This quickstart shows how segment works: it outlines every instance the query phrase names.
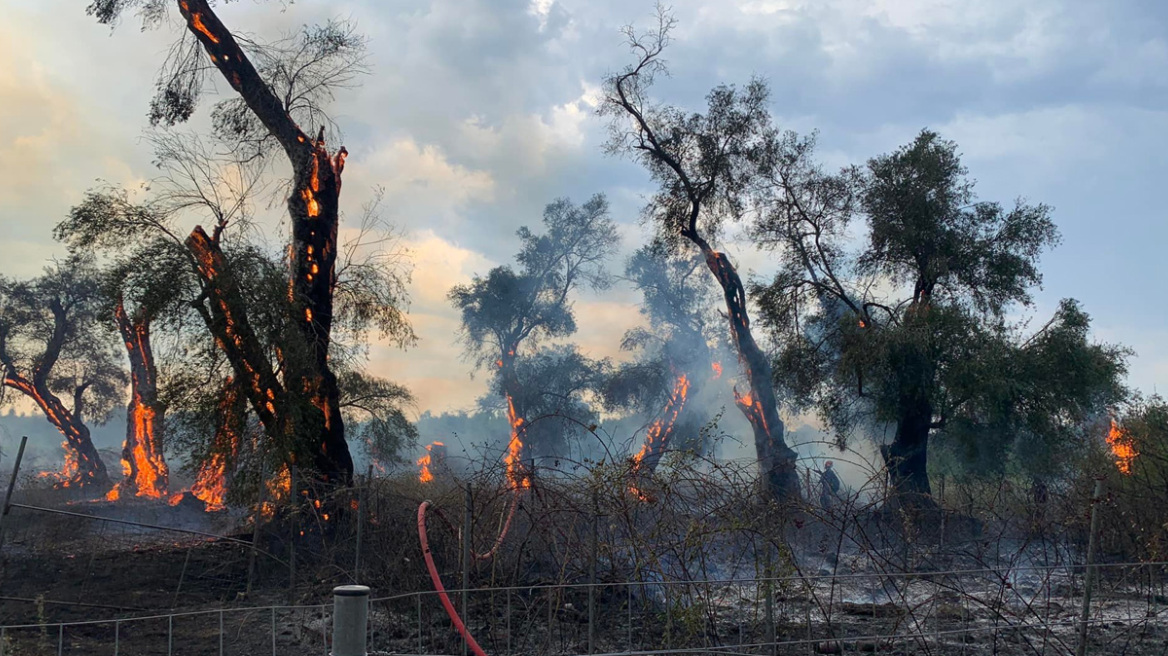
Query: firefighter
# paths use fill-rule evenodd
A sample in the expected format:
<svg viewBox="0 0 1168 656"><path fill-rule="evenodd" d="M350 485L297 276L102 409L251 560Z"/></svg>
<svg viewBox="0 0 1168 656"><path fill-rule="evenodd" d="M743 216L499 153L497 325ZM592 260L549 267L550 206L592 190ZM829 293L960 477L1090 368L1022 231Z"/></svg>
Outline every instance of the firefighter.
<svg viewBox="0 0 1168 656"><path fill-rule="evenodd" d="M821 505L826 509L831 508L838 496L840 488L840 480L833 470L833 462L828 460L825 464L825 468L821 476L821 490L820 497Z"/></svg>

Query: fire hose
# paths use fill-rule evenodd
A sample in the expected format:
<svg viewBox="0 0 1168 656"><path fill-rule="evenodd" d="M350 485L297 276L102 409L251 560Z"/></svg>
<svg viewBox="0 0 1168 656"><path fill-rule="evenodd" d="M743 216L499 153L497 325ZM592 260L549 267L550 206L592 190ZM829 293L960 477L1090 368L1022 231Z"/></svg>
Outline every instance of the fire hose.
<svg viewBox="0 0 1168 656"><path fill-rule="evenodd" d="M488 656L474 639L455 609L443 585L429 546L426 525L426 512L431 503L427 500L420 504L417 517L418 532L425 562L433 585L446 612L457 630L473 653L477 656ZM481 560L491 558L496 554L508 532L517 508L520 492L516 490L503 527L492 548L484 554L471 553L474 559ZM471 536L467 535L465 539L469 540Z"/></svg>

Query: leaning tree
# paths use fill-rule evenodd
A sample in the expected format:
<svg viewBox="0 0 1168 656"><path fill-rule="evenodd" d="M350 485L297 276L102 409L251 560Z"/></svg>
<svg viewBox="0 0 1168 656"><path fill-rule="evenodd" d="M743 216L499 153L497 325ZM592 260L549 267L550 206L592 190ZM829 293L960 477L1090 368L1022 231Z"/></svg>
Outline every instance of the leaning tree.
<svg viewBox="0 0 1168 656"><path fill-rule="evenodd" d="M60 475L59 484L64 487L95 487L102 490L110 487L109 474L91 439L87 419L104 422L123 393L125 374L118 364L113 336L104 317L99 273L91 257L74 255L49 267L41 277L27 281L15 281L0 277L0 368L3 374L0 401L6 400L3 391L11 390L31 400L64 437L66 467Z"/></svg>
<svg viewBox="0 0 1168 656"><path fill-rule="evenodd" d="M709 93L707 112L688 114L676 107L657 103L648 94L656 76L667 72L662 56L675 20L659 7L657 30L639 36L631 26L625 29L636 62L605 80L605 94L598 111L611 119L608 152L631 155L645 166L659 187L646 212L656 225L663 240L674 249L697 248L722 290L730 333L749 386L745 395L735 391L736 403L752 427L758 459L766 492L775 499L791 500L798 499L797 453L784 442L784 423L780 420L769 358L754 338L748 313L746 291L738 271L727 253L715 246L725 222L738 218L747 206L755 152L770 124L767 87L760 81L753 81L743 89L720 85Z"/></svg>
<svg viewBox="0 0 1168 656"><path fill-rule="evenodd" d="M722 377L722 367L711 344L717 344L716 329L707 315L712 306L712 285L703 270L705 264L699 256L674 254L658 240L635 251L626 264L625 275L642 294L641 313L647 324L625 332L620 349L639 353L635 359L616 368L604 383L602 398L607 410L633 411L651 416L641 448L633 458L637 473L653 473L665 452L678 447L702 449L701 428L706 419L705 414L690 403L710 381ZM675 437L679 432L683 445Z"/></svg>
<svg viewBox="0 0 1168 656"><path fill-rule="evenodd" d="M599 290L611 283L603 264L619 242L614 224L608 216L607 200L598 194L579 207L561 198L546 207L543 218L544 234L537 234L524 226L517 232L523 246L516 257L518 270L506 265L495 267L485 277L475 276L471 283L456 286L449 291L449 299L461 314L466 354L479 368L491 365L496 374L496 386L506 400L512 435L507 457L508 474L513 484L520 485L526 481L525 463L531 462L531 446L525 438L526 423L532 420L530 402L533 390L525 390L518 359L540 339L565 337L575 332L576 326L569 295L583 283ZM545 369L531 366L532 372Z"/></svg>
<svg viewBox="0 0 1168 656"><path fill-rule="evenodd" d="M1091 415L1123 398L1124 349L1090 341L1089 318L1074 301L1064 300L1048 322L1035 332L1010 319L1010 313L1032 305L1031 290L1042 281L1037 258L1059 238L1048 207L1017 202L1012 208L977 199L954 144L927 129L901 149L835 173L826 172L812 160L814 138L773 132L757 157L762 175L756 190L765 209L752 229L762 244L783 255L781 268L772 281L752 288L764 325L776 342L775 377L794 411L816 410L842 441L853 435L872 435L887 427L893 438L881 448L897 501L929 501L928 455L931 437L942 436L982 467L1003 467L1005 454L1022 454L1022 465L1037 477L1051 475L1058 451Z"/></svg>

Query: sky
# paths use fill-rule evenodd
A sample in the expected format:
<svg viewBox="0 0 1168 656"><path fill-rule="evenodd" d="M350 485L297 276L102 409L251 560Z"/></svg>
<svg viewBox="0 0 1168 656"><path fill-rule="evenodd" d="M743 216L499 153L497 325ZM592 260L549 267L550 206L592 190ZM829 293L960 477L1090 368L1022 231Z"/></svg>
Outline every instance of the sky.
<svg viewBox="0 0 1168 656"><path fill-rule="evenodd" d="M819 158L830 167L862 162L907 143L926 126L957 142L981 199L1011 204L1016 197L1052 205L1063 243L1043 257L1044 283L1031 314L1042 320L1066 297L1077 298L1092 316L1095 339L1132 347L1129 384L1149 394L1168 379L1168 310L1161 299L1168 263L1161 253L1168 236L1158 189L1168 175L1168 7L1158 0L982 0L974 3L954 0L679 0L672 8L679 22L666 55L672 75L654 87L658 99L699 111L710 88L762 76L772 86L772 112L781 127L819 134ZM594 112L601 79L631 61L620 27L654 25L652 0L298 0L293 4L247 0L216 5L222 21L238 33L271 39L334 16L350 18L369 39L371 74L341 93L331 108L349 150L341 209L353 219L379 186L385 188L385 216L401 229L413 259L410 317L422 341L407 351L379 343L370 350L372 372L408 385L417 396L417 412L467 409L485 389L485 376L472 377L458 345L458 318L446 299L448 289L511 259L519 246L514 230L539 223L543 206L561 196L581 203L598 191L607 195L624 239L614 269L651 235L638 216L653 187L642 168L604 153L605 123ZM0 207L0 274L30 277L65 249L51 239L51 229L98 179L134 187L158 174L143 135L156 72L180 25L143 32L132 14L112 31L85 14L83 1L4 0L5 20L0 23ZM638 321L636 294L625 285L599 295L583 293L574 304L580 330L574 339L592 357L617 356L622 333ZM767 276L774 256L732 240L725 248L748 275Z"/></svg>

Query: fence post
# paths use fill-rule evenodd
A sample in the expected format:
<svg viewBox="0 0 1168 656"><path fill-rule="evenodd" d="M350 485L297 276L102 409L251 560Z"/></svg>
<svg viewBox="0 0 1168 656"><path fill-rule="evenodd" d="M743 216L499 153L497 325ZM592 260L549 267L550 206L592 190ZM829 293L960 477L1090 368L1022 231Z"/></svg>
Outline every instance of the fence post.
<svg viewBox="0 0 1168 656"><path fill-rule="evenodd" d="M372 485L373 467L371 462L368 467L364 486L358 488L358 495L357 508L355 513L356 529L356 539L354 561L354 582L360 581L360 577L359 573L362 538L362 531L368 498L367 490Z"/></svg>
<svg viewBox="0 0 1168 656"><path fill-rule="evenodd" d="M289 544L289 595L290 603L295 603L296 573L296 542L298 538L298 509L300 502L300 494L298 484L297 470L295 466L289 466L290 481L289 518L290 535Z"/></svg>
<svg viewBox="0 0 1168 656"><path fill-rule="evenodd" d="M14 464L13 472L6 491L2 508L0 508L0 547L3 547L3 529L4 519L8 514L10 510L10 503L14 490L28 437L23 435L21 441Z"/></svg>
<svg viewBox="0 0 1168 656"><path fill-rule="evenodd" d="M334 602L332 656L366 656L369 595L371 588L361 585L346 585L334 588Z"/></svg>
<svg viewBox="0 0 1168 656"><path fill-rule="evenodd" d="M1086 568L1084 586L1084 594L1081 615L1081 622L1076 656L1085 656L1088 636L1089 614L1095 568L1094 563L1094 552L1096 547L1098 523L1098 509L1103 493L1103 478L1100 476L1095 478L1095 484L1091 504L1090 529L1086 559Z"/></svg>
<svg viewBox="0 0 1168 656"><path fill-rule="evenodd" d="M591 530L591 546L589 580L588 597L588 634L587 638L588 654L594 654L595 634L595 604L597 569L598 551L598 533L599 499L598 490L594 489L592 494L593 512Z"/></svg>

